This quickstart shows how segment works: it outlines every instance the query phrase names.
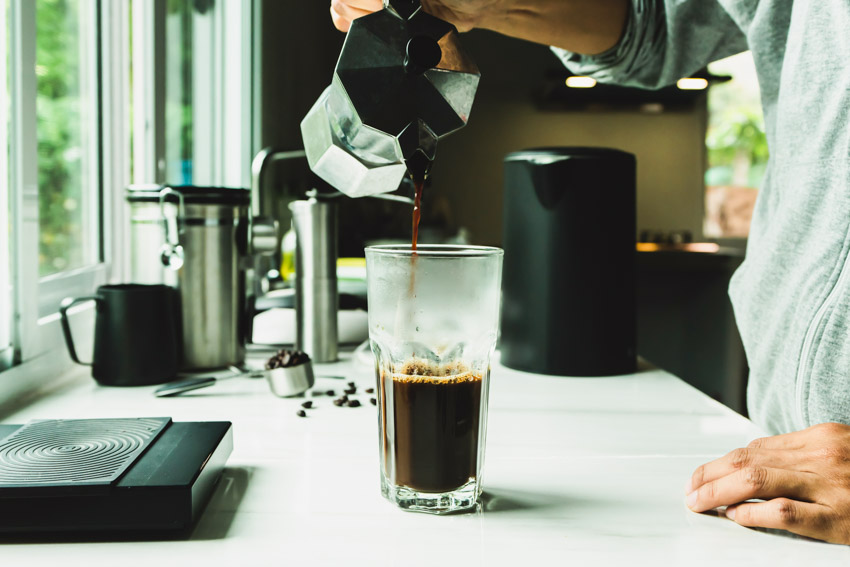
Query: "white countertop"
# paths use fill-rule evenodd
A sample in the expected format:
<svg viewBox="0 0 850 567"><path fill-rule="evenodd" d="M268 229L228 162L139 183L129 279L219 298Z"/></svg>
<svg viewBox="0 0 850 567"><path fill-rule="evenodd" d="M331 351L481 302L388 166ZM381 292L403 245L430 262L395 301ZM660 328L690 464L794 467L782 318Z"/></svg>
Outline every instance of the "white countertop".
<svg viewBox="0 0 850 567"><path fill-rule="evenodd" d="M0 543L2 565L334 565L563 565L814 566L850 564L850 548L743 528L722 517L690 513L684 505L684 485L694 468L762 434L753 424L664 371L648 370L629 376L606 378L556 378L520 373L497 365L493 367L484 480L486 506L481 513L437 517L401 511L380 497L376 409L365 394L359 395L364 407L336 408L328 397L317 397L307 419L295 415L303 400L272 397L264 380L237 378L176 398L154 398L152 387L126 389L100 387L84 374L3 419L3 423L23 423L31 419L170 416L176 421L230 420L234 425L234 450L217 490L189 540L93 543ZM317 373L343 375L357 383L360 391L374 385L373 368L350 361L317 367ZM320 378L317 388L343 390L344 381Z"/></svg>

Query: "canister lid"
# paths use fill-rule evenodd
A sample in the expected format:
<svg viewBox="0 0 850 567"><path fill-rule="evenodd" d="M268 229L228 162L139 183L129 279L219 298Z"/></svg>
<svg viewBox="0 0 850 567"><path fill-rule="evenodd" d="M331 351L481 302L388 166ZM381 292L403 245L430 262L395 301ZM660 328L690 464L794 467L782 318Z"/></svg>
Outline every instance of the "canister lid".
<svg viewBox="0 0 850 567"><path fill-rule="evenodd" d="M146 184L142 185L131 185L126 188L126 200L131 203L142 202L153 202L158 203L160 198L160 192L163 188L168 187L183 194L186 205L188 204L248 205L250 201L250 190L243 188L209 187L182 185L164 185Z"/></svg>

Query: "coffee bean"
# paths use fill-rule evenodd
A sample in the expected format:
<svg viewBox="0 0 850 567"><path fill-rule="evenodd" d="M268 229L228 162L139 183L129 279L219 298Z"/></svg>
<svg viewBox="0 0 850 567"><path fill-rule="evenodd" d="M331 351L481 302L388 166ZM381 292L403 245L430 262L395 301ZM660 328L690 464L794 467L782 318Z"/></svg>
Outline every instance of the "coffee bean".
<svg viewBox="0 0 850 567"><path fill-rule="evenodd" d="M352 388L354 387L346 389L344 391L345 394L355 394L356 392L356 388Z"/></svg>
<svg viewBox="0 0 850 567"><path fill-rule="evenodd" d="M356 386L355 382L348 382L347 385L352 388L356 387Z"/></svg>
<svg viewBox="0 0 850 567"><path fill-rule="evenodd" d="M266 362L265 367L268 370L285 367L289 367L296 366L310 361L309 356L305 353L301 351L293 351L285 349L281 349Z"/></svg>
<svg viewBox="0 0 850 567"><path fill-rule="evenodd" d="M370 394L375 392L375 389L373 388L367 388L366 390L365 388L365 393L369 393Z"/></svg>
<svg viewBox="0 0 850 567"><path fill-rule="evenodd" d="M353 399L354 400L349 400L347 403L348 407L358 407L361 405L359 400Z"/></svg>
<svg viewBox="0 0 850 567"><path fill-rule="evenodd" d="M312 401L306 401L301 404L303 408L308 409L309 409L312 407L313 403Z"/></svg>
<svg viewBox="0 0 850 567"><path fill-rule="evenodd" d="M297 411L297 415L300 417L306 417L306 413L303 409Z"/></svg>
<svg viewBox="0 0 850 567"><path fill-rule="evenodd" d="M377 405L377 401L376 398L370 398L370 403L373 405Z"/></svg>
<svg viewBox="0 0 850 567"><path fill-rule="evenodd" d="M333 396L335 395L335 391L333 390L328 390L324 393L328 396Z"/></svg>
<svg viewBox="0 0 850 567"><path fill-rule="evenodd" d="M333 404L338 407L342 406L345 402L342 398L333 400Z"/></svg>

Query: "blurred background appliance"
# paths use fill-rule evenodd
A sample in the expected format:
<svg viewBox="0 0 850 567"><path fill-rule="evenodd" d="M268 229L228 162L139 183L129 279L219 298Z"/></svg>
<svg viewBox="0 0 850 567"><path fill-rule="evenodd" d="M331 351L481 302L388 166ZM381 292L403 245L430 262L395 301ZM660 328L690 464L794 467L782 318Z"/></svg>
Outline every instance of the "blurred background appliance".
<svg viewBox="0 0 850 567"><path fill-rule="evenodd" d="M635 370L636 350L634 261L635 249L635 157L631 154L614 149L573 147L532 149L509 154L504 161L505 176L503 304L501 338L502 364L515 369L554 375L599 376L631 373Z"/></svg>

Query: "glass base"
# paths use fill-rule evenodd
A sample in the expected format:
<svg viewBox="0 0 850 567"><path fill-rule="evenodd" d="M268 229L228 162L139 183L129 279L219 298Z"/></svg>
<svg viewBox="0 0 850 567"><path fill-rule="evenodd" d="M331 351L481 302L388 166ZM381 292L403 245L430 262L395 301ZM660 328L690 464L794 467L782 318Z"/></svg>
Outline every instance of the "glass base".
<svg viewBox="0 0 850 567"><path fill-rule="evenodd" d="M479 482L472 480L452 492L434 493L419 492L408 487L392 485L382 474L381 479L381 493L388 500L404 510L436 514L446 514L475 511L478 507L480 492Z"/></svg>

